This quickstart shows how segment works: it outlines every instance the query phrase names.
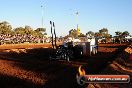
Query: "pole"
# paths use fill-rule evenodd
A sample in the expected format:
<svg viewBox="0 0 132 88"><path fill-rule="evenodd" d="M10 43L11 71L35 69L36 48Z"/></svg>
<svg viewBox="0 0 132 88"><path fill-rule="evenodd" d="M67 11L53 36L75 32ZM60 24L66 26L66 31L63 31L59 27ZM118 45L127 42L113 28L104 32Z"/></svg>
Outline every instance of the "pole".
<svg viewBox="0 0 132 88"><path fill-rule="evenodd" d="M56 34L54 22L53 23L54 30L55 42L55 49L57 47L56 42Z"/></svg>
<svg viewBox="0 0 132 88"><path fill-rule="evenodd" d="M77 26L77 31L78 29L78 18L79 12L76 12L76 16Z"/></svg>
<svg viewBox="0 0 132 88"><path fill-rule="evenodd" d="M53 40L54 42L53 35L52 26L52 22L50 20L51 28L51 32L52 44L53 50L54 48L54 47Z"/></svg>
<svg viewBox="0 0 132 88"><path fill-rule="evenodd" d="M43 14L43 6L41 4L42 15L41 24L43 29L43 18L44 20L43 16L44 12Z"/></svg>

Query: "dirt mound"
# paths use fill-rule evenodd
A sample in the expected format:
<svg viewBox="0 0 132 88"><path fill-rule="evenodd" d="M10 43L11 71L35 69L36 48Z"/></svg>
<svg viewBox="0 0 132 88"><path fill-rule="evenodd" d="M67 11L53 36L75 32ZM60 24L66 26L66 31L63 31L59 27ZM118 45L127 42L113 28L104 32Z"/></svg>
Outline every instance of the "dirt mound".
<svg viewBox="0 0 132 88"><path fill-rule="evenodd" d="M128 47L124 49L124 51L120 53L118 57L111 63L110 62L110 66L109 64L106 69L105 69L99 74L107 74L114 75L112 74L117 75L123 75L125 74L130 76L130 81L131 82L127 83L122 84L124 83L119 83L111 84L113 83L107 84L108 83L103 84L99 84L97 83L93 84L89 84L87 88L131 88L132 86L132 45L128 46Z"/></svg>

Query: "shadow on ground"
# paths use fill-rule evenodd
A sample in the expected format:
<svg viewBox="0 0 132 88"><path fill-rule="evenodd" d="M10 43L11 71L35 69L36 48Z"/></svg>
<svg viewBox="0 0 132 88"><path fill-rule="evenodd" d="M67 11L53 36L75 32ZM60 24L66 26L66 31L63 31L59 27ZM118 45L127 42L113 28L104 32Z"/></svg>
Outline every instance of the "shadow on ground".
<svg viewBox="0 0 132 88"><path fill-rule="evenodd" d="M21 79L14 77L9 76L4 74L0 74L0 85L4 86L3 88L42 88L82 88L77 84L76 80L76 76L78 72L78 67L81 65L83 65L83 67L86 71L87 74L98 74L106 68L118 55L120 53L127 47L125 46L119 46L115 47L104 47L108 49L107 50L110 48L119 48L115 51L111 52L98 52L98 54L90 57L80 58L74 58L77 60L71 60L70 62L62 61L51 61L49 60L49 56L55 51L50 48L31 49L27 49L26 52L20 52L20 53L9 51L11 52L6 53L6 57L5 55L0 55L1 59L1 60L5 60L9 61L13 63L13 66L26 71L29 72L38 73L38 77L40 74L44 79L48 80L41 85L37 85L31 82L27 82L23 79Z"/></svg>

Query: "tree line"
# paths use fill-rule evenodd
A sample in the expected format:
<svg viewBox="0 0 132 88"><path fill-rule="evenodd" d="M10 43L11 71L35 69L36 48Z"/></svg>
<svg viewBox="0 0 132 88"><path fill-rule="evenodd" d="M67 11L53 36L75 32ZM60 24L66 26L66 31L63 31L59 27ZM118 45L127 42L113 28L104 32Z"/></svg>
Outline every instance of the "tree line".
<svg viewBox="0 0 132 88"><path fill-rule="evenodd" d="M13 35L18 34L22 35L26 34L31 35L35 37L43 38L46 34L47 36L46 29L47 28L38 28L34 30L34 29L29 26L26 25L25 27L21 27L13 28L12 27L7 21L2 21L4 22L0 22L0 34L8 35L6 34ZM78 34L78 31L76 29L72 29L70 30L68 35L66 36L70 36L75 38L82 37L87 37L85 36L89 37L93 37L104 38L110 38L114 37L110 34L109 33L108 29L107 28L103 28L101 29L97 32L89 31L85 34L82 33ZM127 31L122 32L118 31L115 32L116 37L121 38L125 38L123 37L127 36L131 34Z"/></svg>
<svg viewBox="0 0 132 88"><path fill-rule="evenodd" d="M85 34L80 33L80 35L77 34L77 30L75 29L71 29L69 32L69 36L74 37L74 38L87 36L88 37L92 37L105 38L110 38L114 37L110 34L109 33L109 32L107 28L103 28L101 29L97 32L89 31ZM129 36L131 34L127 31L121 32L120 31L116 31L115 34L116 37L123 38L126 36Z"/></svg>
<svg viewBox="0 0 132 88"><path fill-rule="evenodd" d="M33 31L33 27L32 29L31 27L26 25L25 27L18 27L13 29L11 25L6 21L2 21L4 22L0 22L0 34L9 35L14 35L18 34L23 35L25 34L34 36L35 37L40 37L41 38L45 36L46 34L47 36L46 29L47 28L38 28L34 30Z"/></svg>

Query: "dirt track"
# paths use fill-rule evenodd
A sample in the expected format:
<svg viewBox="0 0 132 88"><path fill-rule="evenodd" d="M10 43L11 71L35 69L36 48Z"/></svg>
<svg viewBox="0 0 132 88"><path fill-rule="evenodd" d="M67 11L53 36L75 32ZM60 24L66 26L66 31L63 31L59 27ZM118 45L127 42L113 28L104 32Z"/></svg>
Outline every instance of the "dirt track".
<svg viewBox="0 0 132 88"><path fill-rule="evenodd" d="M34 48L46 48L51 47L51 43L49 43L41 44L43 43L39 44L32 44L27 43L23 44L8 44L0 45L0 49L21 49Z"/></svg>
<svg viewBox="0 0 132 88"><path fill-rule="evenodd" d="M13 49L6 51L8 50L1 50L0 61L1 66L0 67L0 87L3 88L82 88L76 82L76 75L78 72L78 67L81 65L83 65L84 69L85 69L87 74L97 74L104 70L108 65L108 63L113 63L110 61L113 61L121 51L122 50L125 48L124 45L120 46L112 46L114 47L108 46L102 46L102 44L99 48L99 52L98 55L87 58L86 58L83 60L79 59L78 57L76 61L65 62L67 61L49 61L48 58L49 54L50 54L52 49L48 48L34 49L22 49L24 50L19 49L11 50ZM109 85L107 86L111 86L113 85Z"/></svg>

